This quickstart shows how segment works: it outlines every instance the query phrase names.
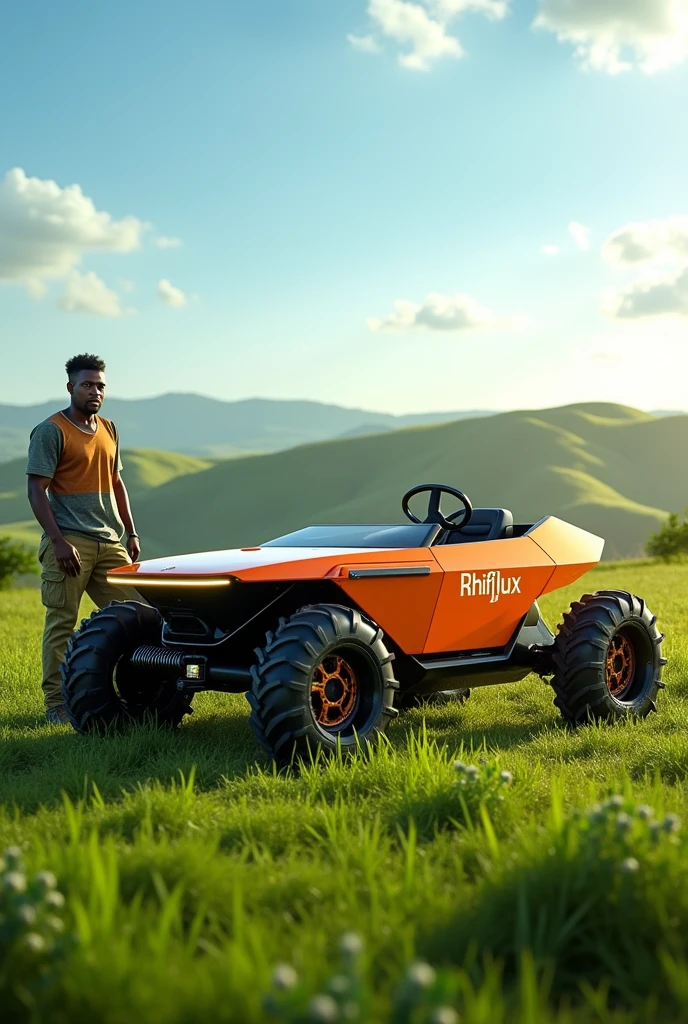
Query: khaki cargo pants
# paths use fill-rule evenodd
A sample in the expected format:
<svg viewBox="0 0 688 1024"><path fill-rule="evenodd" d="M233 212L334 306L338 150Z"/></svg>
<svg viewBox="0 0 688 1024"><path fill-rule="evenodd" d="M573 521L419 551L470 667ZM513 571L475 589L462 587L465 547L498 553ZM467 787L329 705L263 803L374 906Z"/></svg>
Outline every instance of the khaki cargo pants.
<svg viewBox="0 0 688 1024"><path fill-rule="evenodd" d="M78 550L81 561L81 573L75 577L67 576L57 565L52 544L45 536L39 548L38 556L42 566L41 581L42 602L46 609L45 624L42 645L43 688L46 708L62 704L60 666L63 660L67 643L76 625L81 599L85 591L100 609L114 600L143 600L133 587L117 587L107 582L106 574L109 569L131 563L124 545L119 543L103 542L72 534L65 534L65 539Z"/></svg>

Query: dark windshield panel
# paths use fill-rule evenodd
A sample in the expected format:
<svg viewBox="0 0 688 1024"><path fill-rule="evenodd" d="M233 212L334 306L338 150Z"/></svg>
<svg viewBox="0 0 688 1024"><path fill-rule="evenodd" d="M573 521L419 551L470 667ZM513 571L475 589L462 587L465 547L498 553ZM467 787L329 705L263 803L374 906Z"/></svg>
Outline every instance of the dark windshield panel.
<svg viewBox="0 0 688 1024"><path fill-rule="evenodd" d="M311 526L269 541L260 546L267 547L317 547L336 548L341 547L364 548L414 548L428 546L438 533L439 527L433 524L409 524L399 525L361 525L343 526L335 525Z"/></svg>

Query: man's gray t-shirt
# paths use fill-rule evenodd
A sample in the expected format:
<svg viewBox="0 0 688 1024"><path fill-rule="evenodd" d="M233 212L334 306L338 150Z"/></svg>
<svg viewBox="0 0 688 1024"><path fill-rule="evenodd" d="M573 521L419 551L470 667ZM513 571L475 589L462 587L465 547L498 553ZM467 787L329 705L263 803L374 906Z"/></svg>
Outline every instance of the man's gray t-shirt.
<svg viewBox="0 0 688 1024"><path fill-rule="evenodd" d="M117 431L112 422L98 416L96 430L93 434L81 429L62 411L36 426L31 434L26 473L51 478L47 494L60 532L80 535L104 542L119 542L124 531L114 494L114 479L122 470Z"/></svg>

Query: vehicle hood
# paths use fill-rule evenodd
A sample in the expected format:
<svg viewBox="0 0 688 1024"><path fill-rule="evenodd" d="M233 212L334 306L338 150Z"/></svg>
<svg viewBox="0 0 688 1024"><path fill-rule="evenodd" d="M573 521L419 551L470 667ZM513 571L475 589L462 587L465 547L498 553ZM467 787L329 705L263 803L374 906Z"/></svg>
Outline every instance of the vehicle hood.
<svg viewBox="0 0 688 1024"><path fill-rule="evenodd" d="M140 579L142 586L146 580L166 578L170 580L209 579L229 576L245 580L284 579L311 579L338 575L342 566L376 564L394 565L419 562L430 565L435 562L429 548L383 548L263 547L204 552L148 560L111 570L108 576Z"/></svg>

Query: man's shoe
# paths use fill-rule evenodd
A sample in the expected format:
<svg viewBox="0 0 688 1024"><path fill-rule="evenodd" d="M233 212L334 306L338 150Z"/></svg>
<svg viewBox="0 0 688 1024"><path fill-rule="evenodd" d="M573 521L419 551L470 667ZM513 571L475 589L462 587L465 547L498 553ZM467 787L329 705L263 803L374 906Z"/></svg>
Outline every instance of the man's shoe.
<svg viewBox="0 0 688 1024"><path fill-rule="evenodd" d="M45 714L47 722L51 724L62 725L69 725L71 724L65 708L64 704L60 704L46 710Z"/></svg>

